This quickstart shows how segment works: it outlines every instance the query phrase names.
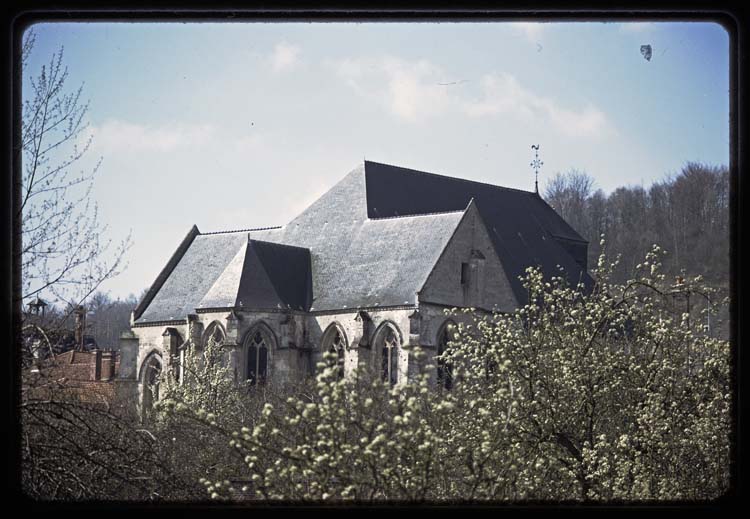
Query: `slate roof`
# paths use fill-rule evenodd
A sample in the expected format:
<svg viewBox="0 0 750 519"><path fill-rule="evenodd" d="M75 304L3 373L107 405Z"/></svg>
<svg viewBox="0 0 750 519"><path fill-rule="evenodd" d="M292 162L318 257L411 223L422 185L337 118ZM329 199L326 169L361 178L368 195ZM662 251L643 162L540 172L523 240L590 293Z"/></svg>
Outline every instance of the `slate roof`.
<svg viewBox="0 0 750 519"><path fill-rule="evenodd" d="M308 249L249 239L240 249L198 304L196 308L220 308L235 307L258 310L290 309L308 311L312 301L312 283L310 251Z"/></svg>
<svg viewBox="0 0 750 519"><path fill-rule="evenodd" d="M473 198L490 233L494 247L508 276L516 298L523 305L528 297L519 279L528 266L540 266L546 276L559 275L557 265L561 266L571 282L577 284L580 280L589 288L594 281L565 247L568 242L580 243L579 250L583 251L581 260L585 265L586 241L536 193L513 189L373 162L365 161L365 170L367 197L367 213L370 218L378 218L464 209Z"/></svg>
<svg viewBox="0 0 750 519"><path fill-rule="evenodd" d="M519 302L525 302L525 294L517 278L528 265L539 264L547 274L557 273L556 264L589 282L590 278L555 238L585 245L585 241L536 194L365 161L285 226L278 228L208 234L191 231L137 309L135 317L138 324L181 319L198 309L238 307L247 308L289 308L299 310L324 311L365 307L410 305L416 303L416 295L454 232L473 197Z"/></svg>
<svg viewBox="0 0 750 519"><path fill-rule="evenodd" d="M162 285L156 289L156 293L140 315L135 313L136 323L141 323L184 319L190 313L194 313L204 296L217 280L248 239L248 235L263 237L273 230L216 234L199 234L193 238L190 244L165 278Z"/></svg>

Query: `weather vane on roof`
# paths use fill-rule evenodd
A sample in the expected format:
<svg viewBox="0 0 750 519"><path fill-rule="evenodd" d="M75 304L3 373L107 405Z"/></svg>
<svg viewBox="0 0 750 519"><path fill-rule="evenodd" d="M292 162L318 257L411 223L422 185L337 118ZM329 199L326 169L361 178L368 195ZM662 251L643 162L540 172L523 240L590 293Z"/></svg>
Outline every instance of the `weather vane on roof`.
<svg viewBox="0 0 750 519"><path fill-rule="evenodd" d="M538 155L538 151L541 146L537 144L530 147L535 150L535 154L534 159L529 165L534 169L535 173L535 191L537 194L539 193L538 188L538 171L543 164L543 162L539 159Z"/></svg>

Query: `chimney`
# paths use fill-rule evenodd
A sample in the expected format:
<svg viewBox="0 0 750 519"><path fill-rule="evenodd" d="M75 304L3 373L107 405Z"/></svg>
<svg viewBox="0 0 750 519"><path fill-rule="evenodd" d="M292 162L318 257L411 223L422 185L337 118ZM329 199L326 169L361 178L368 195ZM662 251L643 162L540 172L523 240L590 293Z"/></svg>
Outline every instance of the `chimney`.
<svg viewBox="0 0 750 519"><path fill-rule="evenodd" d="M86 313L85 309L83 305L79 305L75 310L75 349L81 351L83 350L83 340L85 325L85 319Z"/></svg>
<svg viewBox="0 0 750 519"><path fill-rule="evenodd" d="M114 378L115 374L115 360L116 352L110 351L106 351L101 353L101 366L100 373L102 381L108 381Z"/></svg>
<svg viewBox="0 0 750 519"><path fill-rule="evenodd" d="M97 349L93 353L94 357L94 361L91 365L92 371L90 380L97 381L101 379L102 369L102 351Z"/></svg>

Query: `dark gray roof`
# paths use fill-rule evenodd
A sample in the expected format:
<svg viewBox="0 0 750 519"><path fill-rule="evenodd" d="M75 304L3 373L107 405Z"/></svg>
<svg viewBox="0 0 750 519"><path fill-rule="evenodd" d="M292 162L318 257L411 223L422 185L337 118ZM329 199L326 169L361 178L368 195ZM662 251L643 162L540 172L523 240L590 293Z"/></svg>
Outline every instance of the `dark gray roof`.
<svg viewBox="0 0 750 519"><path fill-rule="evenodd" d="M203 297L216 281L248 239L248 234L259 234L264 235L274 230L251 233L245 232L214 234L200 234L194 237L178 261L167 275L156 293L140 316L135 318L137 323L183 319L190 313L194 313Z"/></svg>
<svg viewBox="0 0 750 519"><path fill-rule="evenodd" d="M588 282L591 278L557 240L585 245L585 241L536 194L405 169L367 161L350 173L284 227L260 230L196 235L173 264L165 270L152 288L153 298L140 304L147 308L136 322L141 323L183 318L197 308L227 308L241 305L246 308L291 308L317 311L414 304L419 290L454 232L473 197L510 281L517 300L523 303L526 297L518 279L528 265L540 265L547 274L557 273L556 264Z"/></svg>
<svg viewBox="0 0 750 519"><path fill-rule="evenodd" d="M300 264L305 263L300 255L292 255L281 250L307 250L311 261L312 295L311 311L320 311L364 307L415 304L418 291L453 233L464 211L375 220L367 218L364 170L360 165L287 225L283 227L247 233L242 232L198 235L137 323L183 318L197 308L223 308L248 300L251 308L269 303L305 307L303 299L309 295L297 287L303 286ZM260 245L258 239L292 247L281 248L266 244ZM261 264L267 275L263 276L260 268L250 266ZM253 249L258 261L250 261Z"/></svg>
<svg viewBox="0 0 750 519"><path fill-rule="evenodd" d="M562 267L569 281L576 284L581 280L589 288L593 282L585 268L587 242L536 193L512 189L373 162L365 161L365 170L367 197L367 213L370 218L380 218L398 215L411 215L463 209L473 198L490 233L494 247L508 275L517 300L523 305L527 298L519 278L528 266L540 266L546 276L559 275L558 266ZM582 253L575 259L571 254L571 250Z"/></svg>
<svg viewBox="0 0 750 519"><path fill-rule="evenodd" d="M221 308L234 307L259 310L278 309L309 310L312 299L312 282L310 253L308 249L249 239L239 250L197 306L197 308Z"/></svg>
<svg viewBox="0 0 750 519"><path fill-rule="evenodd" d="M367 219L364 168L360 165L281 230L273 241L304 247L311 251L313 270L313 310L318 311L349 308L412 304L416 302L416 293L447 243L461 216L461 212L379 220Z"/></svg>

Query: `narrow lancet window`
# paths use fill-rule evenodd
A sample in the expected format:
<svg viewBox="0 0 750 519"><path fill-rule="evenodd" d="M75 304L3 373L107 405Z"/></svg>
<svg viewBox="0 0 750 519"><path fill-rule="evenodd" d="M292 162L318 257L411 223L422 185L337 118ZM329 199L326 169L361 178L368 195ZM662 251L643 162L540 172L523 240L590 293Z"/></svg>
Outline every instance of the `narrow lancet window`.
<svg viewBox="0 0 750 519"><path fill-rule="evenodd" d="M438 384L441 389L451 390L453 383L453 376L450 364L444 357L448 349L450 341L452 340L455 333L455 324L452 322L447 322L443 327L438 338L438 353L437 372Z"/></svg>
<svg viewBox="0 0 750 519"><path fill-rule="evenodd" d="M261 331L257 330L251 337L247 349L247 380L250 385L255 385L264 383L266 379L268 358L268 342Z"/></svg>
<svg viewBox="0 0 750 519"><path fill-rule="evenodd" d="M391 385L395 385L398 381L398 367L399 345L399 339L395 331L391 327L387 327L380 336L379 347L381 351L382 365L382 377L383 381L388 381Z"/></svg>

